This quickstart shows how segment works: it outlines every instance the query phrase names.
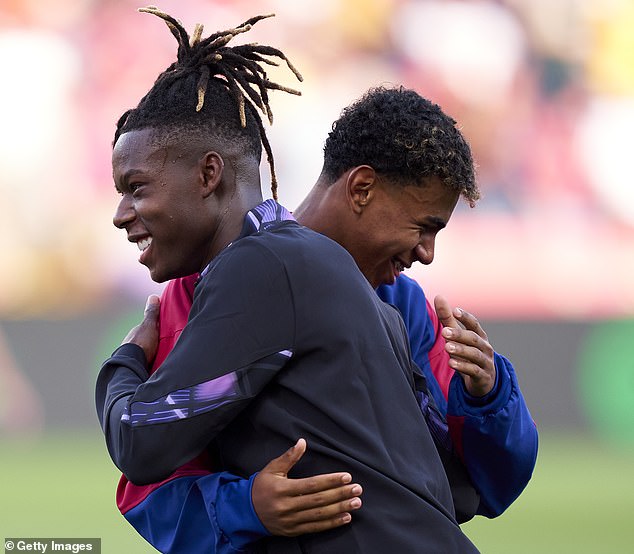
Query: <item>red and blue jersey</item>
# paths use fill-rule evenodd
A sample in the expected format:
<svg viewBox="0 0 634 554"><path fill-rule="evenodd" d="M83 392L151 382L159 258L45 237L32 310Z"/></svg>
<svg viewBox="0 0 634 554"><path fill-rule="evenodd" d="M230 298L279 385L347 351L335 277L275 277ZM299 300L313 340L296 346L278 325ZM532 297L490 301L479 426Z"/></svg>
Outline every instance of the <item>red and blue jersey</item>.
<svg viewBox="0 0 634 554"><path fill-rule="evenodd" d="M499 515L516 499L528 482L535 464L537 448L537 431L520 391L512 364L500 354L495 354L496 382L493 390L483 398L476 398L468 394L459 375L450 368L438 318L419 285L402 274L393 286L380 286L376 293L385 301L397 307L403 318L408 332L413 359L425 374L429 388L441 413L446 414L453 442L482 498L477 512L490 518ZM249 551L251 542L269 534L256 516L251 501L251 487L253 478L243 479L226 472L214 473L213 461L203 454L180 468L166 480L147 486L136 486L122 476L117 492L117 505L126 518L145 539L162 552L181 553L216 552L226 554ZM152 371L160 365L174 345L187 321L193 297L193 290L197 275L171 281L165 289L161 302L159 347Z"/></svg>
<svg viewBox="0 0 634 554"><path fill-rule="evenodd" d="M529 481L536 462L538 438L536 427L520 390L514 369L510 361L498 353L494 354L496 381L493 389L484 397L474 397L467 392L460 375L448 365L449 356L445 349L445 341L441 334L442 325L420 286L410 278L400 275L393 286L382 285L376 290L380 297L397 308L402 315L408 333L413 359L425 374L429 388L439 408L447 418L454 446L462 459L481 498L478 514L491 518L498 516L518 497Z"/></svg>

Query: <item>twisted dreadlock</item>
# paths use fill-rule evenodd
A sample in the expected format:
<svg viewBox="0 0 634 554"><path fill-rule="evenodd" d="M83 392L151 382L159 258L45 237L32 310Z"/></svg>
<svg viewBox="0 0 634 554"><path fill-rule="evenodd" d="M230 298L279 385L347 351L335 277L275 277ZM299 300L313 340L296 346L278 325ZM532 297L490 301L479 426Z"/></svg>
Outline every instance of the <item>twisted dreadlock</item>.
<svg viewBox="0 0 634 554"><path fill-rule="evenodd" d="M155 128L180 127L195 132L202 128L207 132L242 145L246 151L259 159L264 146L271 173L271 189L273 198L277 200L277 181L272 150L259 112L265 115L269 122L274 122L269 103L268 90L278 90L297 95L302 93L269 80L262 65L279 66L272 58L282 59L300 82L304 79L283 52L272 47L253 43L230 47L226 46L236 35L248 32L257 21L274 16L273 14L256 16L233 28L217 32L202 39L203 25L197 23L191 38L179 20L151 6L138 10L162 18L178 42L177 60L158 76L153 86L134 109L126 111L118 120L113 145L124 132L147 127Z"/></svg>

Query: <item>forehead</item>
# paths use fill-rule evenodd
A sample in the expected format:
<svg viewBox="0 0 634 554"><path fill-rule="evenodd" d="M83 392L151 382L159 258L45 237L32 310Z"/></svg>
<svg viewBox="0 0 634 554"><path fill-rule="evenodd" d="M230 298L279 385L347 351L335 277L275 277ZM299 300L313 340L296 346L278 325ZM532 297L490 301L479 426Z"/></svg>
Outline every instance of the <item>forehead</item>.
<svg viewBox="0 0 634 554"><path fill-rule="evenodd" d="M150 129L141 129L127 132L121 135L118 139L114 147L112 157L112 164L114 173L124 172L130 169L150 169L158 163L164 163L168 155L169 148L165 145L160 143L155 132Z"/></svg>
<svg viewBox="0 0 634 554"><path fill-rule="evenodd" d="M395 199L399 205L413 215L420 218L428 217L439 218L446 222L449 218L455 207L459 199L460 193L445 186L437 176L426 180L425 184L421 186L415 185L407 185L401 188Z"/></svg>

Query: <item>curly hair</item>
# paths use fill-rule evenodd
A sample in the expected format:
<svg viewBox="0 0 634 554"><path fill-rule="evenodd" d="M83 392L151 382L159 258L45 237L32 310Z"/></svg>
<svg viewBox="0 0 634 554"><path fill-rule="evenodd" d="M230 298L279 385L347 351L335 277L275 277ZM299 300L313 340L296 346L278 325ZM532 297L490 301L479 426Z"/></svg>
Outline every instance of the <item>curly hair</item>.
<svg viewBox="0 0 634 554"><path fill-rule="evenodd" d="M447 188L458 192L472 205L481 197L475 179L474 163L469 145L456 125L456 121L444 113L439 106L420 96L417 92L401 87L395 88L377 87L369 90L358 100L344 109L339 119L335 121L325 143L323 173L332 183L348 169L361 165L370 165L380 175L384 175L396 184L423 186L429 178L438 177Z"/></svg>
<svg viewBox="0 0 634 554"><path fill-rule="evenodd" d="M273 118L269 103L268 90L279 90L299 96L299 92L269 80L262 64L279 65L272 58L282 59L300 82L303 78L282 52L269 46L254 43L230 47L226 45L237 35L249 31L255 23L272 15L255 16L234 28L217 32L206 38L202 38L203 25L197 24L191 38L178 20L154 7L138 9L163 19L178 42L177 60L158 76L153 86L134 109L126 111L118 120L113 146L124 132L146 128L156 129L170 136L184 130L191 137L209 138L216 137L241 147L245 153L260 159L264 146L271 171L271 187L273 198L277 199L277 182L272 151L258 111L266 115L271 124Z"/></svg>

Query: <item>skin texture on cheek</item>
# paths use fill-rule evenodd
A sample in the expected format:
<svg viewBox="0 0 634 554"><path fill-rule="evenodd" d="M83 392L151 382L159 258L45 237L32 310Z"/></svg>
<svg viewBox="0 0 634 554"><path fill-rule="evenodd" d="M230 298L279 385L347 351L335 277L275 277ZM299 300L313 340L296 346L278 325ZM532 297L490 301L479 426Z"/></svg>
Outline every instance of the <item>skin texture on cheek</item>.
<svg viewBox="0 0 634 554"><path fill-rule="evenodd" d="M141 254L140 261L148 267L153 280L161 282L170 278L187 275L199 270L200 261L196 255L204 246L205 217L200 215L203 208L197 186L198 169L191 158L159 143L148 129L121 134L113 152L113 175L117 186L124 196L125 217L115 216L115 225L126 230L128 236L134 239L152 236L152 245Z"/></svg>
<svg viewBox="0 0 634 554"><path fill-rule="evenodd" d="M375 206L371 217L367 222L363 259L364 273L373 286L393 282L399 265L407 267L418 261L427 264L432 262L436 235L449 221L459 197L457 192L446 189L440 180L432 179L424 186L392 187L388 184L383 186L388 188L379 192L374 200ZM394 260L399 262L395 267Z"/></svg>
<svg viewBox="0 0 634 554"><path fill-rule="evenodd" d="M393 257L410 251L417 245L417 234L410 231L407 214L403 208L404 201L402 195L382 192L368 206L367 215L359 242L358 262L362 271L373 287L386 283L392 283L394 279Z"/></svg>

